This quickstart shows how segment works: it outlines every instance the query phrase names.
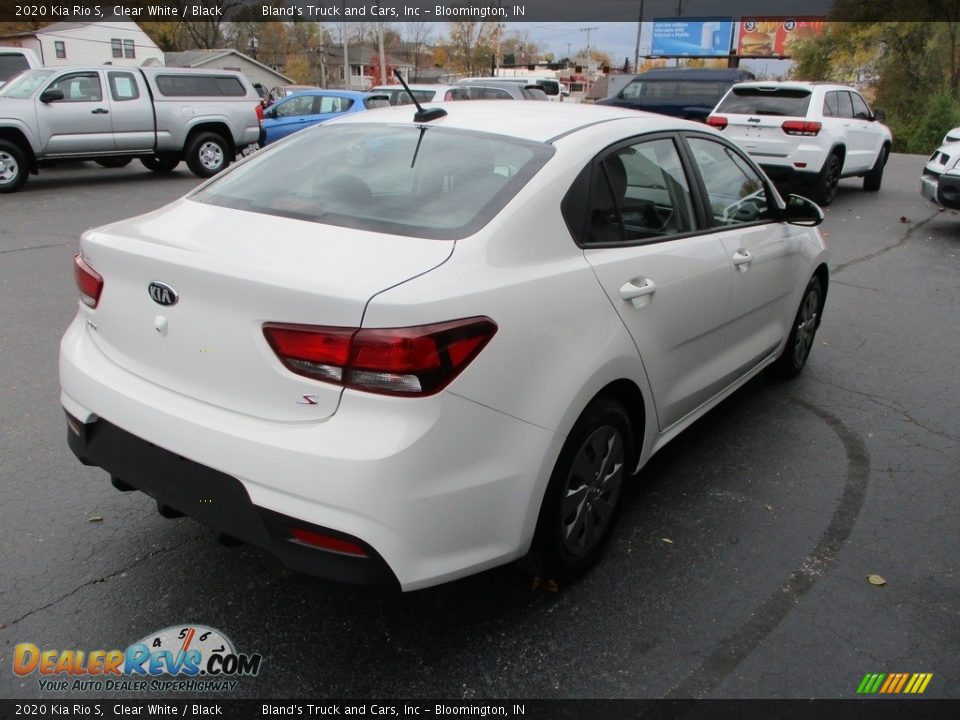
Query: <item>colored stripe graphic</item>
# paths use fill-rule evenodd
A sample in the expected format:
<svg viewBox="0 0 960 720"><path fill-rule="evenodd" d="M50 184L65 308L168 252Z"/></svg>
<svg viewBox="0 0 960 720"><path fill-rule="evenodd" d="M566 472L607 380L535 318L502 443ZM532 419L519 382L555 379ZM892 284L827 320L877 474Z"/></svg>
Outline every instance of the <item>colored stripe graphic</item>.
<svg viewBox="0 0 960 720"><path fill-rule="evenodd" d="M933 673L866 673L856 689L857 694L923 694L933 677Z"/></svg>

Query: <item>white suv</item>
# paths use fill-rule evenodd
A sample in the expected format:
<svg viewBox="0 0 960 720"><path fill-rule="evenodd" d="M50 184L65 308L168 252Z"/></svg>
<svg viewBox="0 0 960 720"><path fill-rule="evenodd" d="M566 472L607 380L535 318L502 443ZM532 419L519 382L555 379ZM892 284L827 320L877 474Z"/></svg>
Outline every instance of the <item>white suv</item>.
<svg viewBox="0 0 960 720"><path fill-rule="evenodd" d="M875 191L880 189L884 167L892 145L892 133L882 122L885 117L882 110L872 111L858 91L841 85L805 82L752 82L733 85L706 121L745 149L778 185L802 186L820 205L829 205L834 198L840 178L855 176L864 177L864 190Z"/></svg>

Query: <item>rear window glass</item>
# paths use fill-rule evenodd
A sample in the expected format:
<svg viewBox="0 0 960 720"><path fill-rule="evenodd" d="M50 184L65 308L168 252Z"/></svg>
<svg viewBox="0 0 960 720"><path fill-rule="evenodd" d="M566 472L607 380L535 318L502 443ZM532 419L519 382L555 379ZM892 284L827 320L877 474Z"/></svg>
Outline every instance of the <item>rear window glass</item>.
<svg viewBox="0 0 960 720"><path fill-rule="evenodd" d="M802 89L785 89L765 90L753 87L742 87L733 89L722 101L715 112L719 113L802 117L806 117L811 95L810 91Z"/></svg>
<svg viewBox="0 0 960 720"><path fill-rule="evenodd" d="M0 82L4 82L24 70L29 69L29 64L23 54L19 53L0 53Z"/></svg>
<svg viewBox="0 0 960 720"><path fill-rule="evenodd" d="M554 154L552 146L483 133L467 132L440 127L422 128L364 123L323 125L300 133L221 176L190 197L194 201L248 211L384 233L438 239L459 239L474 233L495 216Z"/></svg>
<svg viewBox="0 0 960 720"><path fill-rule="evenodd" d="M246 95L246 90L238 78L231 76L197 75L178 75L158 75L156 81L159 92L163 95L169 97L205 97L228 96L242 97Z"/></svg>

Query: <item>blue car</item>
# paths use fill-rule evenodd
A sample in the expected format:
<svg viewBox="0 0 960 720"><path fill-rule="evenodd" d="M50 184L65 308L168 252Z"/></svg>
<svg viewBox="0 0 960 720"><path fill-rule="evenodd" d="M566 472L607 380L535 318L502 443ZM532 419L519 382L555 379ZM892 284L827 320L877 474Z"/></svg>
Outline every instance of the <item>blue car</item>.
<svg viewBox="0 0 960 720"><path fill-rule="evenodd" d="M389 107L389 98L386 94L322 89L300 91L276 102L264 112L263 126L265 131L264 145L270 144L298 131L348 113L359 112L380 107Z"/></svg>

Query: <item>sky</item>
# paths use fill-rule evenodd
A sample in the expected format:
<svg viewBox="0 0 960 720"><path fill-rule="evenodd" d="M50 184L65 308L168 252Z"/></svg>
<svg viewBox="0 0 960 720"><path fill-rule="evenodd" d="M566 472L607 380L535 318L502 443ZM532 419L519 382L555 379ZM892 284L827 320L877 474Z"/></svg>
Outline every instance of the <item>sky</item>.
<svg viewBox="0 0 960 720"><path fill-rule="evenodd" d="M585 48L587 43L587 34L583 28L593 28L590 33L590 47L608 53L616 66L620 66L627 57L633 64L637 35L637 23L614 23L592 22L575 23L565 22L511 22L507 27L508 31L524 31L547 52L553 52L557 58L568 55L568 49L574 53ZM786 60L744 60L740 65L761 75L784 75L792 64ZM653 23L644 22L641 35L640 52L641 58L649 52L653 28Z"/></svg>

